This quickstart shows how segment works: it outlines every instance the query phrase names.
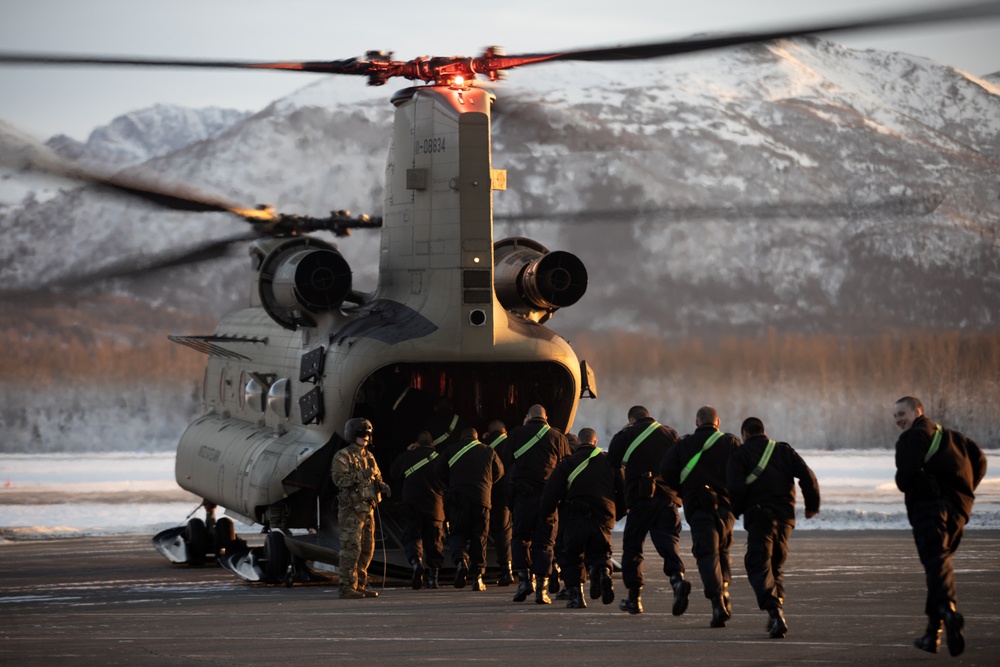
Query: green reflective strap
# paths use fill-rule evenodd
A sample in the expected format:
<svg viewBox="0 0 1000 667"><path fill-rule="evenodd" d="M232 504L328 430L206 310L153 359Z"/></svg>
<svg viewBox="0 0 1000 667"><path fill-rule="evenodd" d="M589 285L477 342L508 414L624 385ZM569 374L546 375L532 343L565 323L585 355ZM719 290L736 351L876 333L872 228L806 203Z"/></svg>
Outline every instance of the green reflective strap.
<svg viewBox="0 0 1000 667"><path fill-rule="evenodd" d="M521 447L516 451L514 453L514 458L517 459L530 449L532 447L547 433L550 428L548 424L544 424L538 432Z"/></svg>
<svg viewBox="0 0 1000 667"><path fill-rule="evenodd" d="M475 446L481 444L478 440L473 440L457 452L449 459L448 464L449 468L453 466L465 453Z"/></svg>
<svg viewBox="0 0 1000 667"><path fill-rule="evenodd" d="M629 446L623 458L623 463L627 464L634 450L655 430L661 426L661 424L654 420L652 424L647 427Z"/></svg>
<svg viewBox="0 0 1000 667"><path fill-rule="evenodd" d="M767 446L760 460L754 469L746 478L745 483L749 485L756 481L766 468L776 445L775 441L769 439Z"/></svg>
<svg viewBox="0 0 1000 667"><path fill-rule="evenodd" d="M586 459L576 466L576 467L570 474L568 478L567 489L571 486L576 477L586 468L592 458L599 454L602 450L598 447L595 446L594 449Z"/></svg>
<svg viewBox="0 0 1000 667"><path fill-rule="evenodd" d="M457 414L453 416L453 418L446 432L434 440L434 444L438 445L445 441L453 432L458 422L459 418Z"/></svg>
<svg viewBox="0 0 1000 667"><path fill-rule="evenodd" d="M507 439L508 434L502 433L489 445L492 449L496 449L501 443Z"/></svg>
<svg viewBox="0 0 1000 667"><path fill-rule="evenodd" d="M931 445L924 458L925 463L937 453L942 437L942 428L940 425L936 425L936 431L933 437Z"/></svg>
<svg viewBox="0 0 1000 667"><path fill-rule="evenodd" d="M719 431L715 431L706 441L700 450L689 460L680 473L680 482L683 483L698 462L702 453L711 448L718 439L722 437L723 432Z"/></svg>
<svg viewBox="0 0 1000 667"><path fill-rule="evenodd" d="M404 472L404 478L408 478L411 474L415 472L431 461L438 457L438 452L433 452L428 456L413 465Z"/></svg>

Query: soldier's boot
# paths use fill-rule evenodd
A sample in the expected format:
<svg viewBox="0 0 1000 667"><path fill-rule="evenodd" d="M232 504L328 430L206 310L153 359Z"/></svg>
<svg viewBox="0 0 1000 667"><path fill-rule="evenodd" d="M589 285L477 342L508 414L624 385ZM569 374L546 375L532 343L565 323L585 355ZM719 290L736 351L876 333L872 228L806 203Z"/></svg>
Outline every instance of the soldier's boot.
<svg viewBox="0 0 1000 667"><path fill-rule="evenodd" d="M943 626L943 621L940 619L929 619L924 635L918 639L914 640L914 646L919 649L936 654L940 646Z"/></svg>
<svg viewBox="0 0 1000 667"><path fill-rule="evenodd" d="M424 574L424 569L419 560L415 559L411 561L412 570L411 587L415 590L419 590L421 587L422 581Z"/></svg>
<svg viewBox="0 0 1000 667"><path fill-rule="evenodd" d="M500 566L501 569L500 574L496 582L497 586L504 587L511 585L513 582L513 578L510 563L506 562Z"/></svg>
<svg viewBox="0 0 1000 667"><path fill-rule="evenodd" d="M366 583L365 585L358 584L357 591L361 593L363 597L368 598L374 598L379 596L379 592Z"/></svg>
<svg viewBox="0 0 1000 667"><path fill-rule="evenodd" d="M548 594L548 577L541 575L535 575L535 600L536 604L551 604L551 600Z"/></svg>
<svg viewBox="0 0 1000 667"><path fill-rule="evenodd" d="M610 572L607 567L602 567L600 573L601 600L604 605L611 604L614 600L615 596L613 584Z"/></svg>
<svg viewBox="0 0 1000 667"><path fill-rule="evenodd" d="M589 594L591 599L598 599L601 595L601 576L602 568L596 566L589 568L588 575L590 582L590 587Z"/></svg>
<svg viewBox="0 0 1000 667"><path fill-rule="evenodd" d="M726 612L729 618L733 617L732 616L732 607L729 590L730 583L725 581L723 585L722 598L722 602L724 606Z"/></svg>
<svg viewBox="0 0 1000 667"><path fill-rule="evenodd" d="M342 599L359 599L365 597L363 593L357 590L352 586L348 584L341 584L339 588L339 597Z"/></svg>
<svg viewBox="0 0 1000 667"><path fill-rule="evenodd" d="M964 651L965 645L965 641L963 633L964 621L963 615L957 611L954 603L950 603L946 606L942 605L938 610L942 616L949 653L952 656L958 656Z"/></svg>
<svg viewBox="0 0 1000 667"><path fill-rule="evenodd" d="M464 588L466 585L469 572L469 567L467 561L464 559L457 564L456 573L454 581L454 588Z"/></svg>
<svg viewBox="0 0 1000 667"><path fill-rule="evenodd" d="M773 608L768 610L769 615L771 620L769 634L770 638L783 638L787 635L788 628L786 620L783 615L781 608Z"/></svg>
<svg viewBox="0 0 1000 667"><path fill-rule="evenodd" d="M471 582L471 589L474 591L485 591L486 587L481 575L480 571L477 569L473 569L470 574Z"/></svg>
<svg viewBox="0 0 1000 667"><path fill-rule="evenodd" d="M438 580L438 568L431 568L424 571L424 588L431 589L436 589L439 587Z"/></svg>
<svg viewBox="0 0 1000 667"><path fill-rule="evenodd" d="M575 609L588 607L584 598L583 584L582 583L577 586L565 588L569 591L570 597L569 602L566 604L566 608Z"/></svg>
<svg viewBox="0 0 1000 667"><path fill-rule="evenodd" d="M715 628L725 627L726 623L730 618L730 614L726 607L725 602L722 595L711 600L712 608L712 617L710 623L710 627Z"/></svg>
<svg viewBox="0 0 1000 667"><path fill-rule="evenodd" d="M553 563L549 578L548 579L548 593L554 595L558 593L560 588L560 578L561 570L557 564Z"/></svg>
<svg viewBox="0 0 1000 667"><path fill-rule="evenodd" d="M619 607L620 609L631 614L639 614L643 613L643 608L641 602L641 586L628 588L628 598L620 600Z"/></svg>
<svg viewBox="0 0 1000 667"><path fill-rule="evenodd" d="M513 598L513 602L523 602L530 595L534 592L531 576L529 575L528 571L522 570L517 572L519 582L519 586Z"/></svg>
<svg viewBox="0 0 1000 667"><path fill-rule="evenodd" d="M555 595L553 599L566 601L572 599L572 592L569 586L565 585L564 584L560 591Z"/></svg>
<svg viewBox="0 0 1000 667"><path fill-rule="evenodd" d="M689 601L689 596L691 589L691 583L685 580L683 574L675 574L670 577L671 584L674 595L672 607L672 614L675 616L680 616L687 610Z"/></svg>

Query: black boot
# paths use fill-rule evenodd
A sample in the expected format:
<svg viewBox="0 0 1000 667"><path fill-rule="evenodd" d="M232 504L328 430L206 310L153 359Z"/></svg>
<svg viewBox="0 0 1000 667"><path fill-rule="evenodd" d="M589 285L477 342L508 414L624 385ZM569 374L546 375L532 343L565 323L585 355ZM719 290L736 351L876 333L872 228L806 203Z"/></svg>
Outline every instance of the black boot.
<svg viewBox="0 0 1000 667"><path fill-rule="evenodd" d="M564 585L554 597L555 600L562 600L564 601L572 599L572 592L568 586Z"/></svg>
<svg viewBox="0 0 1000 667"><path fill-rule="evenodd" d="M783 638L786 636L788 629L787 623L780 608L774 608L768 610L770 618L769 634L770 638Z"/></svg>
<svg viewBox="0 0 1000 667"><path fill-rule="evenodd" d="M464 559L457 564L456 573L454 581L454 588L463 588L466 586L469 569L468 563Z"/></svg>
<svg viewBox="0 0 1000 667"><path fill-rule="evenodd" d="M723 585L722 600L724 606L727 614L731 618L732 616L732 607L729 590L730 583L726 581Z"/></svg>
<svg viewBox="0 0 1000 667"><path fill-rule="evenodd" d="M964 621L963 615L957 611L954 603L950 603L946 606L942 606L939 610L942 616L948 648L951 656L957 656L964 652L965 645L965 641L963 633Z"/></svg>
<svg viewBox="0 0 1000 667"><path fill-rule="evenodd" d="M613 584L610 573L607 567L600 568L600 586L602 603L605 605L611 604L614 600L615 596L614 591Z"/></svg>
<svg viewBox="0 0 1000 667"><path fill-rule="evenodd" d="M513 602L523 602L530 595L534 592L531 577L528 572L523 570L517 572L519 582L519 586L513 598Z"/></svg>
<svg viewBox="0 0 1000 667"><path fill-rule="evenodd" d="M424 573L424 569L419 560L415 559L411 561L412 569L411 587L415 590L419 590L421 588L422 580Z"/></svg>
<svg viewBox="0 0 1000 667"><path fill-rule="evenodd" d="M641 602L641 587L628 588L628 598L621 600L619 604L620 609L631 614L639 614L643 613L643 608Z"/></svg>
<svg viewBox="0 0 1000 667"><path fill-rule="evenodd" d="M590 589L589 593L591 599L598 599L601 595L601 568L595 566L590 568L588 574L590 581Z"/></svg>
<svg viewBox="0 0 1000 667"><path fill-rule="evenodd" d="M914 640L914 646L919 649L935 654L937 653L941 642L943 623L941 619L929 619L925 633L921 638Z"/></svg>
<svg viewBox="0 0 1000 667"><path fill-rule="evenodd" d="M560 584L560 578L561 570L557 564L553 563L548 582L548 593L554 595L559 592Z"/></svg>
<svg viewBox="0 0 1000 667"><path fill-rule="evenodd" d="M571 587L566 586L570 596L569 602L565 606L571 609L586 608L587 606L584 596L583 589L583 585L582 583L577 586Z"/></svg>
<svg viewBox="0 0 1000 667"><path fill-rule="evenodd" d="M513 578L509 561L508 563L501 564L500 569L501 570L495 585L503 587L511 585L513 582Z"/></svg>
<svg viewBox="0 0 1000 667"><path fill-rule="evenodd" d="M722 594L720 596L711 600L712 606L712 618L709 626L715 628L725 627L726 623L730 618L730 614L726 607Z"/></svg>
<svg viewBox="0 0 1000 667"><path fill-rule="evenodd" d="M670 579L674 595L672 609L672 615L677 616L681 615L688 609L689 596L691 589L691 583L685 580L683 574L674 574Z"/></svg>
<svg viewBox="0 0 1000 667"><path fill-rule="evenodd" d="M548 594L548 578L542 575L535 575L535 600L536 604L551 604L551 600Z"/></svg>
<svg viewBox="0 0 1000 667"><path fill-rule="evenodd" d="M478 570L471 572L471 587L473 591L485 591L486 587L481 575Z"/></svg>
<svg viewBox="0 0 1000 667"><path fill-rule="evenodd" d="M424 588L431 589L436 589L439 587L438 580L438 569L436 568L426 569L424 575Z"/></svg>

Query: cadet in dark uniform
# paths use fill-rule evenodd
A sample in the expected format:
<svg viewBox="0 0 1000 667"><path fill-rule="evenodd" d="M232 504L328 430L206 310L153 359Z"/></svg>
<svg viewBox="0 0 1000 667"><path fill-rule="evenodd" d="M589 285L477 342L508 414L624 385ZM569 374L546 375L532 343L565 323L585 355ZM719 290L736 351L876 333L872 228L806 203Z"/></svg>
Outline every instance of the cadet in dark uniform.
<svg viewBox="0 0 1000 667"><path fill-rule="evenodd" d="M613 466L624 467L625 485L625 498L628 509L622 541L622 577L629 594L619 605L622 610L634 614L642 613L641 592L644 581L642 569L644 542L648 534L659 555L664 559L663 570L670 579L674 595L672 613L679 616L686 610L691 586L684 578L685 569L678 550L681 528L681 521L677 510L679 502L675 492L666 485L660 474L661 463L668 450L680 439L674 430L655 421L644 406L633 406L628 413L629 424L613 437L607 454Z"/></svg>
<svg viewBox="0 0 1000 667"><path fill-rule="evenodd" d="M511 517L506 498L506 479L493 485L491 501L489 536L492 540L500 573L496 582L498 586L509 586L513 581L510 547L511 539ZM499 420L492 420L489 425L489 431L481 438L482 442L500 454L499 448L508 436L505 424Z"/></svg>
<svg viewBox="0 0 1000 667"><path fill-rule="evenodd" d="M340 549L339 597L344 598L377 597L379 593L367 585L367 569L374 554L374 508L384 495L389 496L389 486L382 481L381 474L374 456L369 450L373 431L371 423L364 418L352 418L345 423L344 437L349 444L334 454L331 469L332 480L338 488L338 514Z"/></svg>
<svg viewBox="0 0 1000 667"><path fill-rule="evenodd" d="M434 470L433 462L438 456L430 432L424 431L417 436L416 446L401 453L392 464L390 475L402 485L402 501L405 507L406 519L402 537L404 549L413 569L411 584L414 589L438 587L438 573L443 564L444 530L444 512L443 485Z"/></svg>
<svg viewBox="0 0 1000 667"><path fill-rule="evenodd" d="M747 532L747 547L745 565L749 581L756 595L758 606L769 613L768 631L771 638L784 638L788 629L782 610L784 591L782 568L788 553L788 541L795 524L795 495L794 480L798 477L805 504L805 518L810 519L818 514L820 505L819 485L813 472L795 450L787 443L769 440L761 420L751 416L742 423L741 431L745 443L732 452L727 469L727 480L735 516L744 515L744 527Z"/></svg>
<svg viewBox="0 0 1000 667"><path fill-rule="evenodd" d="M691 530L692 553L696 559L705 594L712 604L711 627L724 627L731 616L729 589L731 578L730 548L732 543L735 518L732 513L726 478L729 457L740 444L738 437L719 431L720 421L716 410L710 406L704 406L697 411L695 432L682 438L675 446L669 449L662 465L662 475L665 482L681 495L685 516Z"/></svg>
<svg viewBox="0 0 1000 667"><path fill-rule="evenodd" d="M611 535L616 519L624 515L624 482L621 466L611 466L607 456L597 446L597 437L594 429L584 428L579 433L579 446L572 455L560 462L545 484L540 509L540 515L552 515L559 507L560 531L563 536L565 566L562 571L571 597L566 608L586 608L581 572L585 563L589 571L591 582L590 597L594 599L601 598L604 605L613 602Z"/></svg>
<svg viewBox="0 0 1000 667"><path fill-rule="evenodd" d="M565 551L563 544L564 540L565 527L561 519L562 515L561 507L557 512L557 531L553 551L553 565L549 578L549 585L548 589L550 593L555 593L555 600L571 600L571 593L566 580L565 571L568 566L566 562ZM570 432L565 434L571 452L575 452L580 444L578 437ZM581 563L579 576L581 583L585 574ZM558 588L561 580L562 588Z"/></svg>
<svg viewBox="0 0 1000 667"><path fill-rule="evenodd" d="M921 402L909 396L896 401L892 414L902 432L896 444L896 485L904 494L908 518L911 524L919 558L925 570L927 593L925 612L928 618L928 626L924 636L914 642L917 648L934 653L938 650L943 624L946 631L948 648L951 655L956 656L964 652L965 642L963 633L964 617L958 612L952 557L959 545L974 502L974 492L987 470L986 458L977 444L958 432L942 428L925 416Z"/></svg>
<svg viewBox="0 0 1000 667"><path fill-rule="evenodd" d="M542 488L557 463L570 454L568 442L563 434L548 424L545 408L537 404L530 407L524 424L512 430L509 438L500 447L508 479L508 491L512 516L512 529L511 552L513 569L517 571L519 586L513 598L515 602L522 602L534 591L537 604L550 604L547 587L553 556L553 547L557 528L555 516L546 517L538 514Z"/></svg>
<svg viewBox="0 0 1000 667"><path fill-rule="evenodd" d="M486 547L492 488L503 476L503 465L494 450L480 442L476 430L472 428L465 428L461 433L459 442L450 446L441 453L435 465L435 471L447 488L446 499L449 528L448 542L453 560L457 567L454 584L455 588L463 588L471 574L473 590L485 590L482 574L486 566Z"/></svg>

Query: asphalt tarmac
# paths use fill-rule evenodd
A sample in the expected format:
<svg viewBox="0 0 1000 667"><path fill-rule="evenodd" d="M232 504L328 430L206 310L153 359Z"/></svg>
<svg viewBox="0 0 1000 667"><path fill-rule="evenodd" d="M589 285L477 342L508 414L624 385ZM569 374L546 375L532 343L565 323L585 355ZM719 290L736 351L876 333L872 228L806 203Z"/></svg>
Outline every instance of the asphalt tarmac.
<svg viewBox="0 0 1000 667"><path fill-rule="evenodd" d="M655 558L648 558L643 615L621 613L616 602L626 593L615 575L617 601L607 606L588 598L588 609L572 610L555 600L551 606L511 602L514 588L490 586L484 593L450 587L415 591L406 586L385 587L378 599L340 600L332 585L269 586L245 584L217 567L173 566L155 552L148 538L134 536L0 542L0 665L276 665L317 665L346 660L354 664L389 665L431 662L539 665L655 663L659 665L912 665L935 661L966 665L1000 665L1000 531L967 531L956 561L960 607L966 618L966 653L950 658L944 644L936 657L911 647L925 626L923 575L908 531L823 532L795 531L786 570L786 614L790 629L786 639L768 639L765 613L758 610L741 565L746 533L737 532L734 551L733 616L725 628L709 629L710 603L704 598L686 534L682 546L693 589L688 613L672 617L670 587Z"/></svg>

